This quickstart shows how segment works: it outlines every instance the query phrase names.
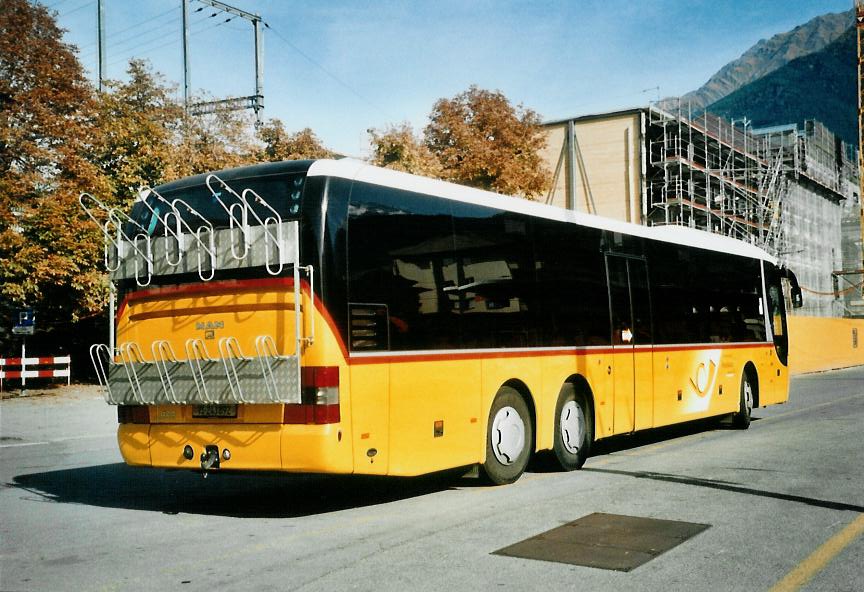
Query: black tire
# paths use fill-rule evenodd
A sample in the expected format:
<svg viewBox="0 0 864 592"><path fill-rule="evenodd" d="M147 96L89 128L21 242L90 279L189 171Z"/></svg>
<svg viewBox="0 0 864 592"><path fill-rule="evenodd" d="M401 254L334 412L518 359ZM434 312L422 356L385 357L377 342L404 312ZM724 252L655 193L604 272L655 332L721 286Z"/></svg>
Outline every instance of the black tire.
<svg viewBox="0 0 864 592"><path fill-rule="evenodd" d="M753 382L746 370L742 375L740 390L739 407L739 411L733 415L732 422L733 427L737 429L745 429L749 428L751 421L751 415L754 404L755 393Z"/></svg>
<svg viewBox="0 0 864 592"><path fill-rule="evenodd" d="M563 470L570 471L581 468L587 460L593 440L593 418L585 396L577 392L574 385L568 383L561 387L556 406L553 450L558 463Z"/></svg>
<svg viewBox="0 0 864 592"><path fill-rule="evenodd" d="M533 426L528 406L517 390L503 385L496 395L490 410L487 426L486 447L486 459L482 466L486 481L498 485L513 483L522 475L530 460L533 447Z"/></svg>

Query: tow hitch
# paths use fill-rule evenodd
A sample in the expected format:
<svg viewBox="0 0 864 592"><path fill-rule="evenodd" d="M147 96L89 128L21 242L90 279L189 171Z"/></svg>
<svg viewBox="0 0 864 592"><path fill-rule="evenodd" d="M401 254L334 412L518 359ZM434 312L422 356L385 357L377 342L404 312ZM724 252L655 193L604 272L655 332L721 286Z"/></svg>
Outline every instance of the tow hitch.
<svg viewBox="0 0 864 592"><path fill-rule="evenodd" d="M207 478L207 472L212 469L220 469L220 458L218 446L214 445L207 445L204 452L200 455L200 462L204 477Z"/></svg>

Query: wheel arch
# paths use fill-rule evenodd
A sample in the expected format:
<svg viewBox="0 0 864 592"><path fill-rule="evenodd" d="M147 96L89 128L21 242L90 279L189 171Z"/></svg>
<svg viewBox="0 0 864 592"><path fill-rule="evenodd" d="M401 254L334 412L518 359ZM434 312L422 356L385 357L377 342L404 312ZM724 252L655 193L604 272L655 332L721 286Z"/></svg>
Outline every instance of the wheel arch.
<svg viewBox="0 0 864 592"><path fill-rule="evenodd" d="M747 377L753 389L753 397L754 399L753 404L754 408L758 408L760 406L759 387L759 381L758 372L755 365L752 361L748 361L743 368L742 375Z"/></svg>

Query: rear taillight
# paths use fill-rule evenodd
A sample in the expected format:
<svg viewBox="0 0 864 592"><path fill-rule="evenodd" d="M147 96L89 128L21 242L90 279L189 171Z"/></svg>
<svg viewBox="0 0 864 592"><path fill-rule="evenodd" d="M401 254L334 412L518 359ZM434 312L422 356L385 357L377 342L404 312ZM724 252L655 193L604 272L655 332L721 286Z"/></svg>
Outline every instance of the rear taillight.
<svg viewBox="0 0 864 592"><path fill-rule="evenodd" d="M302 367L301 372L301 404L285 404L283 423L290 424L321 424L338 423L340 419L339 398L339 367Z"/></svg>
<svg viewBox="0 0 864 592"><path fill-rule="evenodd" d="M117 407L118 423L123 424L150 424L149 407L144 405L120 405Z"/></svg>

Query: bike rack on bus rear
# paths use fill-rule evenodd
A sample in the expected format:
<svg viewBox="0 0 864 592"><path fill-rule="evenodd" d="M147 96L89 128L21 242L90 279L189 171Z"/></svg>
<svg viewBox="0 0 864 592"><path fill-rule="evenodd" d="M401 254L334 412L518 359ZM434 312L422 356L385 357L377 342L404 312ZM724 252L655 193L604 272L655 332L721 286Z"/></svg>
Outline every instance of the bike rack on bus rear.
<svg viewBox="0 0 864 592"><path fill-rule="evenodd" d="M106 400L112 404L179 404L300 403L300 359L303 349L314 342L314 315L310 316L308 336L303 334L304 327L300 271L307 272L310 284L309 308L314 311L314 268L299 265L299 221L285 221L265 199L250 188L237 192L216 175L208 175L205 183L211 194L228 215L228 228L217 228L182 198L170 201L151 188L142 188L139 198L150 215L150 223L141 224L89 194L83 192L78 200L86 213L103 232L105 264L112 282L133 279L139 287L148 286L154 277L196 273L202 282L212 281L217 271L262 266L269 275L281 275L286 265L292 267L295 314L294 352L280 355L277 339L270 335L257 335L247 347L256 353L248 356L235 336L222 337L217 344L218 355L214 358L203 339L188 339L182 348L185 359L180 357L169 339L157 339L149 344L150 358L145 357L145 348L133 341L125 341L114 349L103 343L90 347L90 356ZM234 199L232 204L214 189L214 183ZM133 231L132 237L124 231L124 227Z"/></svg>

